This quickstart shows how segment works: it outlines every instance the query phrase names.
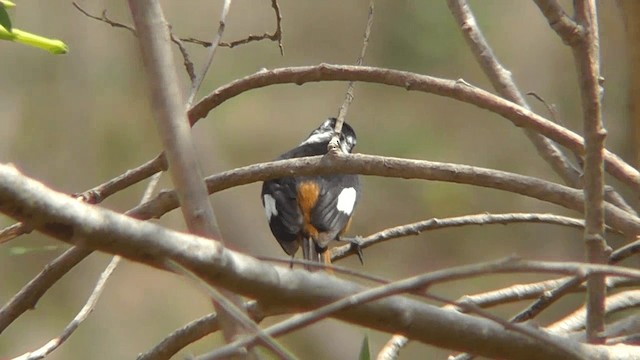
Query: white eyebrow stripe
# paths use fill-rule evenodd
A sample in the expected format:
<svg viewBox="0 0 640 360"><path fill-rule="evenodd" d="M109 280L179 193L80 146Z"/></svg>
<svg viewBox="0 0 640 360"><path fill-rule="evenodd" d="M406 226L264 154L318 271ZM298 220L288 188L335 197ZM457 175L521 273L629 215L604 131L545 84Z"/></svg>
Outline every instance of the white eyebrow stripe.
<svg viewBox="0 0 640 360"><path fill-rule="evenodd" d="M348 188L344 188L340 193L338 197L337 206L336 206L338 210L350 216L355 206L356 198L357 193L354 187L350 187Z"/></svg>
<svg viewBox="0 0 640 360"><path fill-rule="evenodd" d="M269 194L264 194L263 199L264 203L264 207L266 218L270 221L272 217L276 216L278 215L278 211L276 205L276 200Z"/></svg>

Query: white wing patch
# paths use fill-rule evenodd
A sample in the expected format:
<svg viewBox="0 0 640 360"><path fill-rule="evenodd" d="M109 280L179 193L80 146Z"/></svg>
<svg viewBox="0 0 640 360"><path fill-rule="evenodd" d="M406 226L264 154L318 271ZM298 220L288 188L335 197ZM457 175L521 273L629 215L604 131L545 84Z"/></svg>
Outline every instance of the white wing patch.
<svg viewBox="0 0 640 360"><path fill-rule="evenodd" d="M338 196L337 207L338 210L348 215L352 213L356 200L356 191L354 187L350 187L342 190Z"/></svg>
<svg viewBox="0 0 640 360"><path fill-rule="evenodd" d="M263 196L265 213L267 219L270 221L273 216L277 216L278 215L278 211L276 207L276 202L274 198L269 194L266 194Z"/></svg>

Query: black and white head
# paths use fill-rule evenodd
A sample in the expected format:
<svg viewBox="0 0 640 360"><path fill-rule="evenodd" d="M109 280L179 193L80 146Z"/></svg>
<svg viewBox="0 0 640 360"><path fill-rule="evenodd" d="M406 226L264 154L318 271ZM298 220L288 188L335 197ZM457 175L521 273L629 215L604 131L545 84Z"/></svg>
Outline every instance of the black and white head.
<svg viewBox="0 0 640 360"><path fill-rule="evenodd" d="M336 118L327 118L318 128L313 131L305 141L300 144L300 145L328 143L331 139L335 132ZM344 121L339 140L341 149L345 153L351 153L357 142L356 135L352 127L345 122Z"/></svg>

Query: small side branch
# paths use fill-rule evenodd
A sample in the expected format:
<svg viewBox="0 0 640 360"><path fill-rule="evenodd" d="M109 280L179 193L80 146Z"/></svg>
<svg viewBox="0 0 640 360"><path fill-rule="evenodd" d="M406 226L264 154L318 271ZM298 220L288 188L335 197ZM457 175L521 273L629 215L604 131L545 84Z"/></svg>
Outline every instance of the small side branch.
<svg viewBox="0 0 640 360"><path fill-rule="evenodd" d="M88 316L92 312L106 285L107 281L117 266L120 260L120 256L114 256L109 264L102 273L92 293L84 306L72 321L65 328L61 335L51 340L46 344L37 350L27 353L13 359L15 360L37 360L42 359L52 352L65 342Z"/></svg>

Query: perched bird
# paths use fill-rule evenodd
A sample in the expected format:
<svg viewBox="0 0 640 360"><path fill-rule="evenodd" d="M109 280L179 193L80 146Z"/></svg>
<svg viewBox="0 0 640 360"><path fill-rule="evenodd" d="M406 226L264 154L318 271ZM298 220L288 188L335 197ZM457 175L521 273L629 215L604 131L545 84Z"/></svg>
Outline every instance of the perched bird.
<svg viewBox="0 0 640 360"><path fill-rule="evenodd" d="M304 259L324 263L331 263L327 250L329 242L338 239L348 229L360 192L359 175L335 174L336 175L287 177L265 181L262 188L262 201L271 231L285 252L293 257L302 244ZM278 160L327 154L328 143L334 135L336 118L329 118L310 134L307 139L294 148L279 156ZM350 153L356 144L356 136L354 130L345 121L338 142L343 153Z"/></svg>

